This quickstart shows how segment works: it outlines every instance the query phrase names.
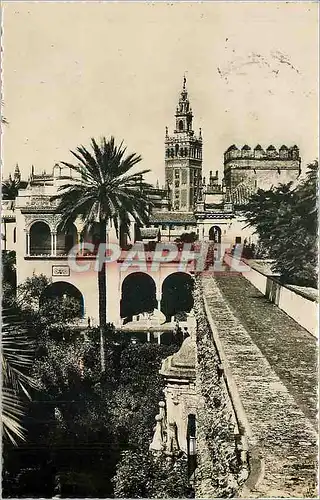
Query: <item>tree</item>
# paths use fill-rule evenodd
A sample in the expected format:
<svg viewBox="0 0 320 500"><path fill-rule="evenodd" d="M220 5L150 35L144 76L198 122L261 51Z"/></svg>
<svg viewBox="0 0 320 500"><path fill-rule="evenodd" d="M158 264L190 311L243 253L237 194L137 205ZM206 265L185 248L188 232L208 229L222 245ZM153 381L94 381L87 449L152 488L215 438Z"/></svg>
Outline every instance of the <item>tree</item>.
<svg viewBox="0 0 320 500"><path fill-rule="evenodd" d="M14 304L16 296L16 253L13 251L9 251L3 250L2 253L2 306L5 308L9 308Z"/></svg>
<svg viewBox="0 0 320 500"><path fill-rule="evenodd" d="M1 354L3 383L2 392L2 421L4 437L15 445L18 439L25 440L25 430L22 425L22 420L25 413L25 403L23 395L30 399L29 389L37 387L36 383L29 373L33 363L34 347L26 331L18 317L10 315L9 310L3 310L2 340L2 345Z"/></svg>
<svg viewBox="0 0 320 500"><path fill-rule="evenodd" d="M61 192L52 199L60 201L56 210L60 215L63 227L79 218L84 222L84 229L90 230L95 223L99 223L99 241L101 248L105 248L107 226L112 221L118 234L119 228L122 227L125 233L129 235L130 214L138 224L145 223L148 218L148 212L149 202L145 190L151 186L144 182L143 175L150 170L145 170L138 173L130 173L131 169L142 160L140 156L134 153L125 156L126 150L122 142L117 146L113 137L108 141L104 137L98 145L95 139L91 138L92 153L82 145L71 152L79 163L75 165L67 162L61 162L78 175L77 179L60 187ZM106 281L105 252L98 251L98 258L99 321L100 331L101 369L105 371L104 334L107 320L106 315Z"/></svg>
<svg viewBox="0 0 320 500"><path fill-rule="evenodd" d="M316 270L317 262L317 184L318 162L316 161L309 165L306 175L295 187L292 183L285 184L266 190L258 190L241 209L249 225L254 227L259 236L260 246L266 250L270 258L274 259L273 270L281 275L281 279L285 282L305 286L316 286L317 282Z"/></svg>
<svg viewBox="0 0 320 500"><path fill-rule="evenodd" d="M12 179L11 175L8 179L2 182L2 196L4 200L13 200L17 197L20 186L20 181L16 179Z"/></svg>
<svg viewBox="0 0 320 500"><path fill-rule="evenodd" d="M179 244L179 242L184 243L194 243L197 241L198 237L196 233L194 232L190 232L192 233L184 233L178 238L176 240Z"/></svg>

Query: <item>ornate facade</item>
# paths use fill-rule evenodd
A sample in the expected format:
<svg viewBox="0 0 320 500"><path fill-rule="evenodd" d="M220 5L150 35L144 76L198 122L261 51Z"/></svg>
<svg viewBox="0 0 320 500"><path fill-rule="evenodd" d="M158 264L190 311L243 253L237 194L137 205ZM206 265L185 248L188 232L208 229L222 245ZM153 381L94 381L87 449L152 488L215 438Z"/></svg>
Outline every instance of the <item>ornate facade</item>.
<svg viewBox="0 0 320 500"><path fill-rule="evenodd" d="M267 189L274 185L294 180L299 176L301 160L297 146L290 147L282 146L278 151L271 145L265 150L259 145L252 150L248 145L238 149L234 144L224 154L224 178L219 183L219 172L210 172L208 182L202 175L202 149L203 145L201 129L197 137L193 129L193 115L184 78L183 85L175 115L175 129L171 136L166 129L165 144L165 176L166 184L161 190L158 185L149 192L152 209L147 227L133 232L135 241L140 241L144 244L178 240L183 233L195 233L198 240L210 240L221 245L222 251L238 243L254 243L253 231L245 225L237 210L237 205L246 201L249 195L259 188ZM51 200L60 186L70 181L71 173L68 167L55 164L52 173L35 174L33 165L27 182L22 181L19 168L15 168L14 181L21 185L16 199L3 202L2 219L2 249L16 251L18 284L34 273L44 273L56 281L63 276L64 281L80 290L83 297L85 314L98 318L96 274L73 272L68 267L67 254L76 243L80 244L79 259L95 260L84 247L84 242L96 243L96 234L94 228L91 234L84 234L82 223L77 221L65 230L61 231L59 214L55 213L55 205ZM120 320L119 304L123 282L127 275L120 275L115 267L108 266L108 281L115 284L108 300L108 318L118 324ZM160 303L163 281L178 269L175 262L171 266L162 264L157 275L148 274L154 281L156 301ZM110 228L109 236L111 242L116 240L114 228ZM128 241L119 238L123 248L128 246Z"/></svg>

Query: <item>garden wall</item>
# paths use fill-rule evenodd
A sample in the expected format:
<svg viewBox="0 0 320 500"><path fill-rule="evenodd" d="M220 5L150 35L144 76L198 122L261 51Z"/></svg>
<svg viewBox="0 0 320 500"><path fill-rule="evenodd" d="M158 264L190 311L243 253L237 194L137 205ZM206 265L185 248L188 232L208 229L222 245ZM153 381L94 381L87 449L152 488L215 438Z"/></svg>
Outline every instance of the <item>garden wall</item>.
<svg viewBox="0 0 320 500"><path fill-rule="evenodd" d="M318 337L318 305L317 300L313 297L309 297L301 291L295 290L288 285L284 285L279 282L277 277L269 276L262 271L255 269L250 261L243 259L239 261L229 254L225 254L224 262L233 269L240 272L246 279L273 303L277 305L282 310L309 332L316 337Z"/></svg>
<svg viewBox="0 0 320 500"><path fill-rule="evenodd" d="M217 347L213 339L210 325L206 316L202 296L201 284L197 281L195 292L195 309L197 320L197 352L196 375L196 388L199 399L199 406L197 412L197 467L195 481L195 488L196 498L228 498L237 496L248 474L243 475L243 464L237 448L237 438L239 431L228 392L225 385L221 370L222 366Z"/></svg>

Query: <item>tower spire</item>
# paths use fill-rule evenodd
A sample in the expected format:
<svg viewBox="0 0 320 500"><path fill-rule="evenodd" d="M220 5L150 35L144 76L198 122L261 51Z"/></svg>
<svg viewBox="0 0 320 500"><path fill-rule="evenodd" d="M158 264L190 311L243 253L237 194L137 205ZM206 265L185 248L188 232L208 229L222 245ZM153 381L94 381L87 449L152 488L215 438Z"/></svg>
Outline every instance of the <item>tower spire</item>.
<svg viewBox="0 0 320 500"><path fill-rule="evenodd" d="M165 144L165 177L169 192L169 198L172 211L192 211L197 198L200 187L202 176L202 137L196 135L193 129L193 115L186 86L186 75L184 73L182 89L181 88L175 115L175 122L176 126L172 135L167 134L166 129Z"/></svg>

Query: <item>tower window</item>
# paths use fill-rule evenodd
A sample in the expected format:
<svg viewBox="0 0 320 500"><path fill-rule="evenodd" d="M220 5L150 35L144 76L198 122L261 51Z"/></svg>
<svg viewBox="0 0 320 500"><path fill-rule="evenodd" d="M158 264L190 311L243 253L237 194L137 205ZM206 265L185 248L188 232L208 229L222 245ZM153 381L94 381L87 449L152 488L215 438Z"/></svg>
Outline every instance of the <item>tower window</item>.
<svg viewBox="0 0 320 500"><path fill-rule="evenodd" d="M179 150L179 146L177 143L175 146L175 151L176 157L178 154Z"/></svg>
<svg viewBox="0 0 320 500"><path fill-rule="evenodd" d="M183 121L181 119L179 122L179 130L182 131L183 131L184 127Z"/></svg>

